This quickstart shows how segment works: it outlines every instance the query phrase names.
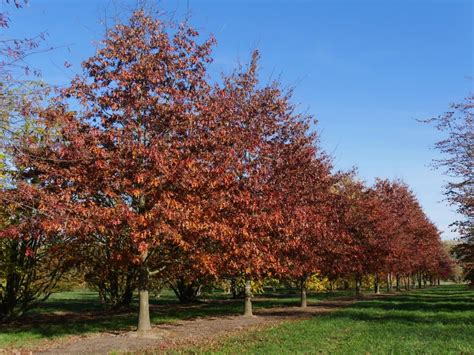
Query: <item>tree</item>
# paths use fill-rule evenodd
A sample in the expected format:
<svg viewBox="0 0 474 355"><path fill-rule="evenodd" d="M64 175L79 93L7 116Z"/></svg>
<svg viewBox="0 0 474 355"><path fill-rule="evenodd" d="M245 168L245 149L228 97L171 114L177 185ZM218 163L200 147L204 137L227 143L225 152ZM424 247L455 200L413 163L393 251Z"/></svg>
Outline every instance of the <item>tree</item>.
<svg viewBox="0 0 474 355"><path fill-rule="evenodd" d="M373 190L365 186L361 181L357 181L353 174L348 174L340 180L337 188L341 201L339 205L339 220L348 238L346 245L344 245L346 259L340 259L343 264L341 272L346 275L354 275L356 283L356 293L358 296L361 292L362 279L364 275L377 273L380 269L381 262L387 253L382 226L386 215L382 205Z"/></svg>
<svg viewBox="0 0 474 355"><path fill-rule="evenodd" d="M214 195L216 217L225 228L221 235L221 243L218 249L221 265L221 278L246 278L244 311L244 315L251 316L251 280L260 280L268 275L282 273L278 246L283 245L287 235L281 228L284 223L284 213L281 198L287 190L278 192L277 187L284 185L283 180L295 170L297 164L301 163L305 166L313 159L314 149L312 145L313 136L307 134L311 118L296 113L294 107L290 102L292 92L283 90L277 81L263 86L258 79L258 52L254 52L248 66L240 68L228 76L224 77L223 85L214 92L212 107L219 107L219 121L224 123L220 145L217 149L227 159L219 162L226 188Z"/></svg>
<svg viewBox="0 0 474 355"><path fill-rule="evenodd" d="M474 227L473 223L474 213L474 110L474 97L471 93L462 103L452 105L452 110L438 117L433 118L424 122L433 124L437 129L445 134L444 138L434 145L445 157L433 161L435 168L444 169L445 174L452 179L445 187L445 194L449 202L457 208L458 213L466 218L454 223L460 233L462 242L456 248L456 254L463 266L466 280L474 285Z"/></svg>
<svg viewBox="0 0 474 355"><path fill-rule="evenodd" d="M275 244L273 252L279 255L279 264L274 272L277 276L296 280L301 290L301 306L306 308L306 288L308 279L314 274L322 271L325 267L324 262L325 252L331 249L331 245L340 240L337 231L332 189L334 178L330 173L330 160L322 153L317 153L319 149L304 140L300 140L301 147L292 146L287 153L286 157L277 163L275 178L272 189L279 194L277 199L281 213L281 222L273 225L274 233L279 236L278 240L279 244Z"/></svg>
<svg viewBox="0 0 474 355"><path fill-rule="evenodd" d="M68 269L71 259L64 247L67 243L67 239L62 234L52 233L43 226L43 216L37 211L38 203L34 194L27 193L20 187L0 188L0 197L2 204L0 211L0 321L9 321L21 315L42 301L46 300L54 290L61 277ZM19 186L24 183L20 181Z"/></svg>
<svg viewBox="0 0 474 355"><path fill-rule="evenodd" d="M209 233L200 233L207 225L199 201L201 189L213 185L207 180L199 180L208 169L206 141L209 137L207 121L209 117L199 112L209 109L200 104L209 89L205 79L205 66L210 61L209 54L212 39L200 45L193 40L198 34L184 23L174 34L168 33L165 25L140 11L135 11L128 24L120 24L109 31L101 47L94 56L84 63L84 75L76 78L64 92L64 96L78 101L82 108L76 112L69 111L62 98L58 98L58 103L38 112L38 120L43 123L47 132L55 132L54 138L46 136L41 146L33 143L17 152L15 157L18 164L35 167L41 185L27 187L34 190L42 204L38 210L48 217L48 228L55 231L63 230L80 243L87 242L92 235L108 237L106 243L113 244L120 235L126 238L132 247L118 250L114 258L127 261L139 269L140 306L138 330L145 331L150 329L148 304L149 266L154 258L165 261L168 251L163 246L186 244L186 236L190 235L205 238Z"/></svg>
<svg viewBox="0 0 474 355"><path fill-rule="evenodd" d="M38 139L41 127L34 121L31 112L44 103L49 91L49 87L39 80L39 72L28 65L27 57L47 49L39 47L46 37L42 32L37 37L19 39L6 37L7 29L10 25L9 13L1 11L0 16L0 27L2 31L0 38L0 200L2 204L0 211L0 319L6 321L22 314L38 302L47 298L53 290L60 276L64 273L68 258L62 257L62 250L61 238L57 235L50 235L39 225L34 225L40 218L36 210L37 202L30 196L22 195L18 186L28 180L32 183L36 183L34 173L28 171L28 167L15 164L12 160L15 145L23 145L27 135L33 140ZM1 1L19 8L24 3L18 0L10 1Z"/></svg>
<svg viewBox="0 0 474 355"><path fill-rule="evenodd" d="M35 37L27 38L8 38L5 34L11 23L7 10L0 13L0 27L3 31L0 37L0 158L2 153L4 141L11 139L17 127L22 125L21 119L25 117L24 111L29 109L29 107L39 101L41 102L48 89L46 85L38 79L40 72L28 64L27 59L31 55L52 49L39 47L46 37L46 33L41 33ZM21 8L26 1L15 0L11 1L7 0L2 0L2 3L12 4L17 8ZM32 74L34 79L30 79Z"/></svg>

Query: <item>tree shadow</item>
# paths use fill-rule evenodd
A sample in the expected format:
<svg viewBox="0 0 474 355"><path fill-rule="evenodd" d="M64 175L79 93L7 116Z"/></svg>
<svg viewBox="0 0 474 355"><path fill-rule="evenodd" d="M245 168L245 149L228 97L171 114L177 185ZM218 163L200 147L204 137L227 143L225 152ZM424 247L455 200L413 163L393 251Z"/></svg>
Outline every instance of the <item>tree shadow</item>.
<svg viewBox="0 0 474 355"><path fill-rule="evenodd" d="M460 291L459 286L445 286L440 288L416 290L409 294L403 294L375 299L363 300L356 303L339 312L333 313L327 316L333 318L342 318L367 322L393 322L406 325L413 324L430 324L439 323L447 325L469 325L474 324L474 306L473 297L474 293L466 287L464 291Z"/></svg>

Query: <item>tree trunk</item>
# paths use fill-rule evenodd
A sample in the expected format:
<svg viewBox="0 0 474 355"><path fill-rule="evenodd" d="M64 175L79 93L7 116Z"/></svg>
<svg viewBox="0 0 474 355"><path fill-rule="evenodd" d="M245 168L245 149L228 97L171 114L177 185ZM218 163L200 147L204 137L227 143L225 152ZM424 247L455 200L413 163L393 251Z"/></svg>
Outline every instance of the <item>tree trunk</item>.
<svg viewBox="0 0 474 355"><path fill-rule="evenodd" d="M422 277L421 273L418 273L418 288L421 289L422 287Z"/></svg>
<svg viewBox="0 0 474 355"><path fill-rule="evenodd" d="M145 332L151 330L151 326L149 310L149 271L146 264L147 253L145 252L142 256L142 264L140 268L139 283L139 307L138 332Z"/></svg>
<svg viewBox="0 0 474 355"><path fill-rule="evenodd" d="M387 292L391 292L392 290L392 275L389 271L389 273L387 273Z"/></svg>
<svg viewBox="0 0 474 355"><path fill-rule="evenodd" d="M380 294L380 289L379 276L377 275L375 275L374 284L374 290L375 294Z"/></svg>
<svg viewBox="0 0 474 355"><path fill-rule="evenodd" d="M250 317L253 315L252 310L252 304L251 297L252 299L251 288L251 281L248 279L247 279L245 284L244 295L245 298L244 303L244 316Z"/></svg>
<svg viewBox="0 0 474 355"><path fill-rule="evenodd" d="M307 303L306 284L306 277L300 281L301 298L300 296L300 306L301 308L305 308L307 307Z"/></svg>
<svg viewBox="0 0 474 355"><path fill-rule="evenodd" d="M400 275L397 274L396 277L396 289L397 291L401 291L401 284Z"/></svg>
<svg viewBox="0 0 474 355"><path fill-rule="evenodd" d="M356 296L358 296L358 297L362 295L361 288L361 278L358 274L356 277L355 283L356 281Z"/></svg>
<svg viewBox="0 0 474 355"><path fill-rule="evenodd" d="M437 278L437 284L439 287L440 283L440 278Z"/></svg>

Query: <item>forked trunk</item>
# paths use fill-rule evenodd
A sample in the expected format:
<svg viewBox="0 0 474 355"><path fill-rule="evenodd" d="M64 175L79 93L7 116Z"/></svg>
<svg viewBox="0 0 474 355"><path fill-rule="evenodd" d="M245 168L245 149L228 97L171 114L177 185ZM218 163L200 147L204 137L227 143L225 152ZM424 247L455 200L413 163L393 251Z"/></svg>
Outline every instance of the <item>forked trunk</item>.
<svg viewBox="0 0 474 355"><path fill-rule="evenodd" d="M252 299L251 288L251 282L248 278L245 283L244 294L245 299L244 302L244 316L250 317L253 315L252 308L252 304L251 297Z"/></svg>

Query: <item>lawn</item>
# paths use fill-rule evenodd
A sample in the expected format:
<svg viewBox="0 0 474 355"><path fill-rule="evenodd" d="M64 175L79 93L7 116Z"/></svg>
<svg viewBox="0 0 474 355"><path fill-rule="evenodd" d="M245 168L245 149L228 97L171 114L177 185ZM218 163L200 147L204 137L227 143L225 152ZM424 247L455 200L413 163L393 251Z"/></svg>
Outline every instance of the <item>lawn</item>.
<svg viewBox="0 0 474 355"><path fill-rule="evenodd" d="M27 348L40 346L45 341L72 336L98 332L109 332L135 329L137 324L136 299L132 306L133 310L112 312L107 310L99 303L98 293L86 290L78 290L53 294L47 301L31 311L23 318L14 323L0 325L0 349L5 348ZM243 311L243 300L233 300L220 292L206 294L203 302L190 305L180 305L171 290L164 290L159 298L152 298L151 303L151 319L154 324L174 322L179 320L218 315L238 314ZM300 301L296 292L284 293L280 292L275 294L269 293L255 298L253 303L255 309L268 307L296 305ZM348 295L352 291L340 291L332 293L318 293L310 294L309 300L314 302L320 300Z"/></svg>
<svg viewBox="0 0 474 355"><path fill-rule="evenodd" d="M317 316L312 319L285 323L268 329L232 337L205 347L189 349L190 352L231 353L253 353L267 354L290 353L374 354L474 354L474 290L468 288L464 285L445 285L434 288L419 290L392 296L359 301L351 306L326 315Z"/></svg>

